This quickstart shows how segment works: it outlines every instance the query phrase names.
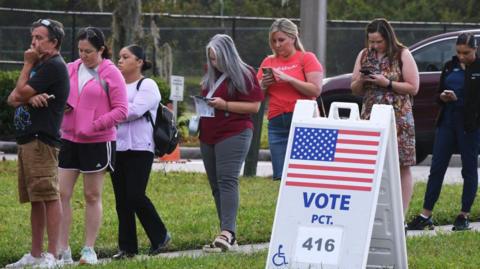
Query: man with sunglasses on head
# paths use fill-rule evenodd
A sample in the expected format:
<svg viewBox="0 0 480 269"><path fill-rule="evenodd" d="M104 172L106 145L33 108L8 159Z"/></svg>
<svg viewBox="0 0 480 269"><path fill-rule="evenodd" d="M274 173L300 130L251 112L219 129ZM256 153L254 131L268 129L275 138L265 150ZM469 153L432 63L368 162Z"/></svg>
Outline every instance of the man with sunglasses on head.
<svg viewBox="0 0 480 269"><path fill-rule="evenodd" d="M18 179L19 199L21 203L31 202L31 222L32 236L31 251L15 263L9 264L5 268L21 268L29 266L41 268L54 268L63 266L63 261L57 258L57 245L62 214L58 182L58 154L61 143L59 130L69 91L69 77L65 62L60 55L60 47L65 34L61 22L49 19L40 19L32 24L31 31L31 47L24 52L24 64L15 87L8 97L8 104L15 108L14 124L16 132L16 139L18 146ZM42 251L45 228L48 236L48 249L46 253Z"/></svg>

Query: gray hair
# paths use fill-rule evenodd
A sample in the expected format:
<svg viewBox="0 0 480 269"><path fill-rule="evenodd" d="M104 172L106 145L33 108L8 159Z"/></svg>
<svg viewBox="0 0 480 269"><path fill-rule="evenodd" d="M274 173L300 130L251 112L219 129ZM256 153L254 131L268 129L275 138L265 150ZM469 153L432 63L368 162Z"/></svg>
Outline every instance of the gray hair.
<svg viewBox="0 0 480 269"><path fill-rule="evenodd" d="M58 21L51 19L40 19L34 22L33 22L31 27L31 31L32 33L35 28L40 27L42 26L48 29L48 37L50 41L57 40L56 49L60 51L61 45L65 36L64 27L62 23Z"/></svg>
<svg viewBox="0 0 480 269"><path fill-rule="evenodd" d="M276 19L272 24L270 28L269 35L269 44L272 51L275 56L276 56L275 50L273 48L272 37L274 33L280 31L284 33L291 38L295 39L294 44L295 49L300 51L305 52L305 50L299 37L299 33L297 25L290 20L285 18L279 18L281 19Z"/></svg>
<svg viewBox="0 0 480 269"><path fill-rule="evenodd" d="M253 72L251 67L244 62L240 57L233 41L230 36L223 34L214 35L206 46L207 68L207 73L203 76L201 84L203 88L210 89L214 87L217 71L225 74L230 80L228 84L228 94L233 95L235 90L236 90L243 94L247 94L253 83ZM216 61L217 69L212 65L209 56L209 49L213 52L216 57Z"/></svg>

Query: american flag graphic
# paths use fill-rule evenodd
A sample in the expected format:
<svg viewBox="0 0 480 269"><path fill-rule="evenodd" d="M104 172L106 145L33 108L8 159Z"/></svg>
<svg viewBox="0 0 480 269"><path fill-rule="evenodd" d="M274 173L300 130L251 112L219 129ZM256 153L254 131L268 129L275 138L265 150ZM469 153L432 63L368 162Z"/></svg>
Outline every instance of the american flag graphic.
<svg viewBox="0 0 480 269"><path fill-rule="evenodd" d="M308 187L316 188L363 191L371 191L373 182L381 135L379 131L364 131L343 129L310 128L302 127L296 127L294 131L294 135L292 147L290 155L288 159L288 165L286 179L286 186Z"/></svg>

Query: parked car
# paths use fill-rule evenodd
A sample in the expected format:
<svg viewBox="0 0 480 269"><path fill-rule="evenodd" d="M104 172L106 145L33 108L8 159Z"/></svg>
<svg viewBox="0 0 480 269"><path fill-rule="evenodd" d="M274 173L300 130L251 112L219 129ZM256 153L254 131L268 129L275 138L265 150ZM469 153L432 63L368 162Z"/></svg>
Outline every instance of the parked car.
<svg viewBox="0 0 480 269"><path fill-rule="evenodd" d="M456 52L455 48L456 38L463 31L457 31L442 34L428 38L416 43L409 47L418 67L420 78L420 86L418 94L414 97L413 110L415 122L416 142L416 156L418 164L424 160L432 151L434 136L434 128L435 118L439 108L435 101L435 94L437 91L441 70L445 62L451 59ZM331 103L335 101L357 103L361 110L362 101L362 97L353 95L350 86L352 74L350 73L324 79L322 92L321 96L327 112ZM480 36L480 29L467 31L475 33L477 40ZM341 116L349 111L339 111ZM320 97L317 101L320 107Z"/></svg>

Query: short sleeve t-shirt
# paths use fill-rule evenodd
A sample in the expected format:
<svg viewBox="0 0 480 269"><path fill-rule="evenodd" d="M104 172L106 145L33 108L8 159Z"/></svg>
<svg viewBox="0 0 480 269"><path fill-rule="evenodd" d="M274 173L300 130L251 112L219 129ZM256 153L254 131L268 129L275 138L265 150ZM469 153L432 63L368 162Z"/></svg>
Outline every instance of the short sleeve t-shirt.
<svg viewBox="0 0 480 269"><path fill-rule="evenodd" d="M210 144L215 144L227 138L241 133L246 129L253 129L253 123L250 114L243 114L231 112L226 113L224 110L219 110L215 109L215 117L210 118L208 117L202 117L200 121L200 134L199 138L203 143ZM247 94L243 94L237 91L232 95L228 95L228 84L229 80L228 78L223 81L215 92L212 97L220 97L228 102L240 101L253 102L261 102L264 98L257 80L252 70L253 86L249 89ZM206 96L208 92L207 88L202 90L202 95Z"/></svg>
<svg viewBox="0 0 480 269"><path fill-rule="evenodd" d="M69 77L66 64L60 55L56 55L51 57L35 66L30 73L30 77L27 84L35 90L37 94L45 93L56 97L49 100L48 107L34 108L28 105L22 105L16 108L14 118L14 124L16 132L16 139L18 144L24 144L36 138L40 139L41 141L50 145L59 147L61 143L59 131L67 98L68 98L70 86L69 81Z"/></svg>
<svg viewBox="0 0 480 269"><path fill-rule="evenodd" d="M288 75L300 80L306 81L306 77L305 74L312 72L323 72L323 68L322 66L314 54L310 52L297 51L294 55L287 59L284 59L279 57L269 56L264 59L257 74L257 78L260 80L263 76L262 67L270 67L281 71ZM293 112L295 104L298 99L315 99L315 97L309 97L302 94L289 83L287 82L277 82L269 86L267 91L267 95L269 98L268 119L286 113Z"/></svg>

